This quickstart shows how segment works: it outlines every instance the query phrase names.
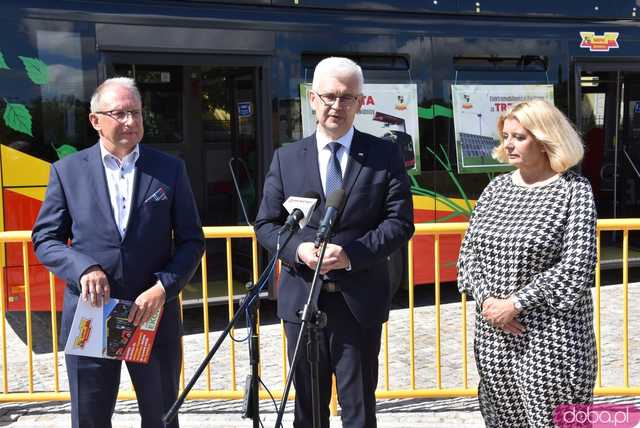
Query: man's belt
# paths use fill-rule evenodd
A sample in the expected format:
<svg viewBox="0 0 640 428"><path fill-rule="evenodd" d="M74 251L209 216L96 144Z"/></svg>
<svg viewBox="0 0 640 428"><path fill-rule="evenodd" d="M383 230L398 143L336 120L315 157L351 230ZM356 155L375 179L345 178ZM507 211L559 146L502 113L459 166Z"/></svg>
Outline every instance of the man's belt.
<svg viewBox="0 0 640 428"><path fill-rule="evenodd" d="M340 286L335 282L323 282L322 284L321 291L327 292L330 293L340 292L341 290Z"/></svg>

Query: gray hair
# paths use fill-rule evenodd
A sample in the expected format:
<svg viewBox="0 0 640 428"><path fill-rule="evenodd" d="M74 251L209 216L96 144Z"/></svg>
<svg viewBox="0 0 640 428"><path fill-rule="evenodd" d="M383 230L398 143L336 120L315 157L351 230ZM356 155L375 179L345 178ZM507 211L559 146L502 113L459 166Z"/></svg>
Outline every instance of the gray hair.
<svg viewBox="0 0 640 428"><path fill-rule="evenodd" d="M320 61L316 66L314 72L312 87L314 91L318 90L320 79L331 76L339 76L343 77L350 76L355 76L358 82L359 92L361 93L363 89L364 81L363 73L361 67L356 63L348 58L340 57L329 57Z"/></svg>
<svg viewBox="0 0 640 428"><path fill-rule="evenodd" d="M140 93L135 83L134 79L127 77L114 77L106 80L101 84L97 87L91 98L90 103L90 109L92 113L96 113L100 110L101 100L102 95L105 89L111 86L115 85L126 88L131 91L140 103L142 102Z"/></svg>

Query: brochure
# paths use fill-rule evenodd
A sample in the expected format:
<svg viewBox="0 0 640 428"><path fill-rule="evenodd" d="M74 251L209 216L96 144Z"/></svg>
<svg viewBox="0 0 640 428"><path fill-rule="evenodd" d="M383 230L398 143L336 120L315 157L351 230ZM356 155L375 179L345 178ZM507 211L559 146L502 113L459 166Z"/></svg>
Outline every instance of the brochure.
<svg viewBox="0 0 640 428"><path fill-rule="evenodd" d="M128 316L133 302L114 298L110 298L102 307L94 307L89 303L79 298L71 329L65 348L65 353L69 354L121 360L135 362L144 363L148 361L162 313L162 309L158 310L147 322L137 327L128 321Z"/></svg>

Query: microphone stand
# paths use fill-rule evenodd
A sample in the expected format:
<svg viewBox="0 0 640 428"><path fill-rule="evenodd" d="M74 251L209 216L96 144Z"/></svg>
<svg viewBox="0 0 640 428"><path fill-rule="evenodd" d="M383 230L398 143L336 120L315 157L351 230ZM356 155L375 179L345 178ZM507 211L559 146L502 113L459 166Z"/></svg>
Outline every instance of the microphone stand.
<svg viewBox="0 0 640 428"><path fill-rule="evenodd" d="M257 319L260 303L260 299L254 299L254 303L249 305L247 312L247 316L250 320L249 333L249 360L251 368L251 374L248 375L245 383L245 393L243 403L243 418L251 418L253 421L253 428L260 428L259 411L259 367L260 361L259 338L257 331L258 322ZM250 292L255 288L262 288L251 282L247 283L247 291Z"/></svg>
<svg viewBox="0 0 640 428"><path fill-rule="evenodd" d="M258 283L252 285L240 306L219 337L190 380L185 388L162 419L165 424L170 423L174 419L185 400L188 394L219 348L243 312L252 305L253 302L259 300L259 293L268 279L278 259L281 249L285 247L293 235L297 230L297 223L296 226L292 229L281 246L279 241L281 234L285 231L283 227L278 233L278 243L276 248L276 252L259 278ZM247 416L253 418L253 427L259 427L259 421L258 381L257 379L259 358L258 351L258 340L256 331L257 315L257 307L250 310L250 316L252 320L251 330L252 332L249 349L255 351L254 355L250 357L252 368L252 381L248 383L251 385L250 400L252 410L246 412ZM256 335L254 343L254 334Z"/></svg>
<svg viewBox="0 0 640 428"><path fill-rule="evenodd" d="M293 379L293 375L299 361L299 353L306 331L309 330L307 342L307 353L310 366L310 374L312 397L313 428L321 428L320 388L319 379L319 343L322 338L322 329L327 325L327 318L326 314L318 309L317 304L321 288L319 284L319 274L328 242L328 238L323 241L319 261L315 269L310 291L307 302L302 310L301 319L302 323L299 334L297 338L295 349L278 412L276 421L275 428L280 428Z"/></svg>

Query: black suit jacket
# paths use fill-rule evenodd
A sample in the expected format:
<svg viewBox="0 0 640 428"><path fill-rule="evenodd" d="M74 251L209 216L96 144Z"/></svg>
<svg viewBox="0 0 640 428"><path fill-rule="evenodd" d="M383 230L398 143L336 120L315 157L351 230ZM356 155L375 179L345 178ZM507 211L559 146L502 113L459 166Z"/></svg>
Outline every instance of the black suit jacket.
<svg viewBox="0 0 640 428"><path fill-rule="evenodd" d="M329 276L338 282L348 306L361 325L368 327L388 320L391 295L386 257L408 241L414 231L412 202L408 177L397 145L355 130L343 183L347 197L345 206L335 226L330 242L343 246L350 260L352 269L332 271ZM316 134L279 149L275 153L265 182L263 196L255 227L257 237L260 243L271 252L275 251L277 231L288 215L281 204L290 196L301 196L312 190L324 196L319 170ZM325 211L325 197L322 196L319 207L315 210L306 227L297 233L282 251L283 269L278 296L278 316L288 321L298 321L296 311L302 308L307 300L313 273L306 265L296 263L296 249L300 243L313 241L320 221Z"/></svg>
<svg viewBox="0 0 640 428"><path fill-rule="evenodd" d="M177 295L194 273L204 250L204 237L199 217L184 165L182 161L142 145L136 165L132 203L126 234L121 238L114 219L99 144L64 158L52 165L46 196L33 229L32 238L37 256L44 265L67 283L60 336L61 343L65 343L75 311L80 290L79 278L89 266L98 265L106 272L110 284L112 297L133 300L160 279L165 288L167 300L156 339L156 343L177 342L181 332Z"/></svg>

